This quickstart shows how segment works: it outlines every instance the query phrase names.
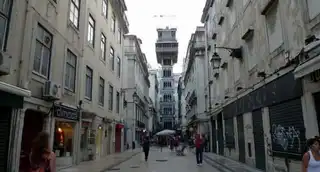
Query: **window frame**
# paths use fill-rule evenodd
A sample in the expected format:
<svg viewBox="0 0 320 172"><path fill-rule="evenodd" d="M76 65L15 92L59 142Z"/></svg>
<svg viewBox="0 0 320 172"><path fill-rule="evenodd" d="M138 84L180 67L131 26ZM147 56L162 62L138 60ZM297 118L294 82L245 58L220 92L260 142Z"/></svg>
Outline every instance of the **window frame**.
<svg viewBox="0 0 320 172"><path fill-rule="evenodd" d="M115 33L116 27L116 16L114 12L112 13L111 24L111 30L114 34Z"/></svg>
<svg viewBox="0 0 320 172"><path fill-rule="evenodd" d="M81 5L81 0L70 0L69 11L69 20L74 27L78 30L79 30L80 15ZM71 12L71 10L73 6L77 13L77 21L74 21L75 17L75 14ZM78 3L77 5L75 1L78 1ZM71 18L71 14L72 16L72 21ZM77 23L74 23L75 22Z"/></svg>
<svg viewBox="0 0 320 172"><path fill-rule="evenodd" d="M74 74L73 78L74 77L73 81L70 80L70 76L68 81L70 85L72 81L73 83L73 88L70 87L72 86L67 85L66 78L66 76L65 77L65 81L64 88L71 92L75 93L76 83L76 79L77 73L76 75L77 69L77 56L69 49L67 50L66 63L65 76L69 72L68 68L74 69L74 73L73 76ZM68 57L73 57L74 59L74 65L72 64L71 63L68 59L70 58Z"/></svg>
<svg viewBox="0 0 320 172"><path fill-rule="evenodd" d="M0 41L0 51L6 51L7 47L7 42L9 33L9 29L11 20L11 16L12 10L13 0L8 0L7 3L8 4L5 4L3 9L0 9L0 18L3 18L5 24L4 25L2 37L3 37L2 40L0 38L1 43Z"/></svg>
<svg viewBox="0 0 320 172"><path fill-rule="evenodd" d="M95 20L91 14L89 14L88 21L88 26L87 37L87 41L89 44L90 45L94 48L95 44L95 32L96 22ZM91 31L92 28L92 36L90 32ZM90 20L92 20L92 24L91 22ZM93 40L90 40L91 39ZM90 42L91 41L93 42Z"/></svg>
<svg viewBox="0 0 320 172"><path fill-rule="evenodd" d="M117 77L120 78L121 76L121 60L119 56L117 56Z"/></svg>
<svg viewBox="0 0 320 172"><path fill-rule="evenodd" d="M103 79L100 75L99 82L99 88L98 90L99 94L98 101L99 105L104 106L105 100L104 102L105 94L105 82L104 77Z"/></svg>
<svg viewBox="0 0 320 172"><path fill-rule="evenodd" d="M102 13L105 18L108 18L108 13L109 9L108 11L109 4L108 6L108 0L102 0Z"/></svg>
<svg viewBox="0 0 320 172"><path fill-rule="evenodd" d="M36 31L37 33L35 39L36 42L35 47L34 57L33 64L33 72L34 72L43 77L47 79L49 79L50 75L51 65L52 49L53 41L53 35L44 27L39 23L38 23ZM44 58L43 54L44 49L42 48L45 48L50 51L47 52L49 52L47 68L46 74L43 74L42 71ZM37 54L37 45L40 44L41 48L40 47L41 55L39 65L39 71L35 70L35 62ZM50 37L50 46L47 46L45 42L42 39L44 38L39 38L39 30L40 28L42 32L43 30L43 35L41 36L45 36L45 35Z"/></svg>
<svg viewBox="0 0 320 172"><path fill-rule="evenodd" d="M93 69L88 66L86 66L86 72L85 77L86 75L85 82L86 82L85 87L85 98L88 100L92 101L93 85ZM91 80L90 84L91 90L90 88L90 93L87 93L88 89L87 86L88 88L87 81L89 79ZM88 75L88 72L92 73L90 74L92 75ZM89 94L91 95L86 95Z"/></svg>
<svg viewBox="0 0 320 172"><path fill-rule="evenodd" d="M116 113L118 113L119 115L120 109L120 94L118 90L116 93Z"/></svg>
<svg viewBox="0 0 320 172"><path fill-rule="evenodd" d="M122 34L121 28L118 28L118 43L121 44L122 42L122 36L121 38Z"/></svg>
<svg viewBox="0 0 320 172"><path fill-rule="evenodd" d="M110 57L109 61L110 59L110 63L111 67L110 65L112 71L114 71L115 67L115 63L114 65L115 59L115 54L114 49L111 45L110 48L109 59Z"/></svg>
<svg viewBox="0 0 320 172"><path fill-rule="evenodd" d="M106 54L107 48L106 50L107 46L107 39L105 35L103 34L105 33L101 33L100 44L100 52L101 50L100 56L101 56L100 58L104 61L106 61Z"/></svg>
<svg viewBox="0 0 320 172"><path fill-rule="evenodd" d="M113 97L114 87L110 84L109 83L108 97L108 109L109 111L113 111Z"/></svg>

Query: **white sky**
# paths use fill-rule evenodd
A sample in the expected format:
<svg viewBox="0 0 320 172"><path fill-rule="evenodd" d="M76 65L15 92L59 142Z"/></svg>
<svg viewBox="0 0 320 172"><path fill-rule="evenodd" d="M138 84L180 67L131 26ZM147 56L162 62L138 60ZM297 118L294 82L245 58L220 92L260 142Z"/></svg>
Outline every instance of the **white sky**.
<svg viewBox="0 0 320 172"><path fill-rule="evenodd" d="M177 38L179 43L179 47L178 62L174 67L174 72L177 73L182 71L182 65L184 56L185 58L187 46L192 33L194 32L197 26L202 25L200 21L202 13L203 8L206 0L125 0L128 8L127 15L129 22L129 26L130 34L134 34L141 38L142 42L142 50L146 55L148 62L153 68L157 68L159 66L157 63L155 49L155 43L157 38L157 34L156 29L160 27L164 28L165 26L173 27L177 27ZM166 15L167 17L159 18L161 17L155 17L153 16Z"/></svg>

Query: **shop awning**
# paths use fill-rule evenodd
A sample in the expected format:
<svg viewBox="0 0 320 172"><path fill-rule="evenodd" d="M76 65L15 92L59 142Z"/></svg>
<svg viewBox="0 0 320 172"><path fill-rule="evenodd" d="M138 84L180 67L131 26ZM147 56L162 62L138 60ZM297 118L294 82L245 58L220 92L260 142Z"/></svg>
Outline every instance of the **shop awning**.
<svg viewBox="0 0 320 172"><path fill-rule="evenodd" d="M15 108L23 108L24 97L31 97L31 91L29 90L23 89L19 87L3 82L0 81L0 97L1 97L0 101L0 105L5 106L9 106Z"/></svg>
<svg viewBox="0 0 320 172"><path fill-rule="evenodd" d="M124 127L124 125L122 124L118 124L120 123L116 124L116 128L119 129L125 128Z"/></svg>

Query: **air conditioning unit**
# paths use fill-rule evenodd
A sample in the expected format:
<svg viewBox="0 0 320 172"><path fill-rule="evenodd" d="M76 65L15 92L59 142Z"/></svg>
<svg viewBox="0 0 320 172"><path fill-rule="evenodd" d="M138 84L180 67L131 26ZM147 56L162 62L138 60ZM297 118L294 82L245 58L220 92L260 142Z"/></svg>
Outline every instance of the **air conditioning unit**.
<svg viewBox="0 0 320 172"><path fill-rule="evenodd" d="M61 87L60 85L53 82L49 80L45 82L43 93L43 97L48 100L59 100L61 97Z"/></svg>
<svg viewBox="0 0 320 172"><path fill-rule="evenodd" d="M8 53L1 51L0 52L0 75L8 75L10 73L11 63L12 55L11 57Z"/></svg>

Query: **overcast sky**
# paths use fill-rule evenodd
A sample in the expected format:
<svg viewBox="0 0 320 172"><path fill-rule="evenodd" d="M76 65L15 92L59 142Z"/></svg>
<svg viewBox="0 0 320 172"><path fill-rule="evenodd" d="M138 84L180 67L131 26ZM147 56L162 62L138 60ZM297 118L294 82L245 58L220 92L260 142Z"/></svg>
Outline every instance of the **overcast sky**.
<svg viewBox="0 0 320 172"><path fill-rule="evenodd" d="M143 42L142 46L142 50L146 55L149 64L154 68L158 68L159 65L157 64L155 50L155 42L157 38L157 34L156 29L160 27L164 27L168 26L177 28L177 38L179 43L179 47L178 62L174 67L174 72L177 73L182 71L182 61L185 56L188 43L191 35L195 30L197 26L202 25L200 21L202 13L203 8L206 0L125 0L128 8L127 14L129 22L130 34L134 34L138 36ZM159 17L160 15L164 15L164 17Z"/></svg>

